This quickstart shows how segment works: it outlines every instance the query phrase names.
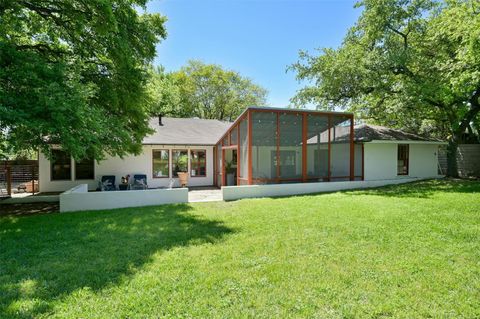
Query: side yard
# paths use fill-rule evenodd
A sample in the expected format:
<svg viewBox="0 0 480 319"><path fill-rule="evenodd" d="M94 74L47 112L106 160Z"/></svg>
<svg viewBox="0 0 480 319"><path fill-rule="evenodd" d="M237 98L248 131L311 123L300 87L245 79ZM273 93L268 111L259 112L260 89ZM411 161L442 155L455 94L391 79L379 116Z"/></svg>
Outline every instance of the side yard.
<svg viewBox="0 0 480 319"><path fill-rule="evenodd" d="M410 318L418 317L469 318L480 317L480 182L454 181L430 181L378 189L293 197L172 205L93 212L0 217L0 318L56 317L61 318L138 317L166 317L227 318L231 317Z"/></svg>

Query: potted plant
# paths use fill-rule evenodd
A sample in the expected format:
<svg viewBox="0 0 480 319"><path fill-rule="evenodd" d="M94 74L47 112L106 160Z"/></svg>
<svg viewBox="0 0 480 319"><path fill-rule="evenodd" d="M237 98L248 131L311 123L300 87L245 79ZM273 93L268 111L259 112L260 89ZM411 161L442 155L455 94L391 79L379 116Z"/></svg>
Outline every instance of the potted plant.
<svg viewBox="0 0 480 319"><path fill-rule="evenodd" d="M187 174L188 166L188 156L186 155L180 155L176 162L177 171L178 169L177 174L179 178L179 183L181 187L186 187L188 184L188 172Z"/></svg>
<svg viewBox="0 0 480 319"><path fill-rule="evenodd" d="M230 161L225 163L226 181L227 186L233 186L235 183L235 175L236 169L237 168L233 167L233 161Z"/></svg>

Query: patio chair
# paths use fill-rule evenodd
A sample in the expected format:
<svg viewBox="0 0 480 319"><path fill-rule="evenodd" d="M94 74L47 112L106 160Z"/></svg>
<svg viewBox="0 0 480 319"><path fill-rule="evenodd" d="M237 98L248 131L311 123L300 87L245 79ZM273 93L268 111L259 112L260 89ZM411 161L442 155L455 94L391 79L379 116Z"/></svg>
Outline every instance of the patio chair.
<svg viewBox="0 0 480 319"><path fill-rule="evenodd" d="M133 181L131 187L132 190L146 190L148 187L147 180L147 176L144 174L137 174L133 176Z"/></svg>
<svg viewBox="0 0 480 319"><path fill-rule="evenodd" d="M116 190L115 181L115 176L113 175L104 175L106 176L102 176L101 180L99 183L99 187L101 191L114 191Z"/></svg>

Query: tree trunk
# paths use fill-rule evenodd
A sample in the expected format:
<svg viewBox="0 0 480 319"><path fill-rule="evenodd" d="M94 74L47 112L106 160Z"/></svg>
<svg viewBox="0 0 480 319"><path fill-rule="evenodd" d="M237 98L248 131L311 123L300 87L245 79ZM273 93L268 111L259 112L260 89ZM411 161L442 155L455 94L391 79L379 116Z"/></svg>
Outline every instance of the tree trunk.
<svg viewBox="0 0 480 319"><path fill-rule="evenodd" d="M459 176L458 173L457 157L458 143L458 139L454 137L449 142L447 148L447 176L456 178Z"/></svg>

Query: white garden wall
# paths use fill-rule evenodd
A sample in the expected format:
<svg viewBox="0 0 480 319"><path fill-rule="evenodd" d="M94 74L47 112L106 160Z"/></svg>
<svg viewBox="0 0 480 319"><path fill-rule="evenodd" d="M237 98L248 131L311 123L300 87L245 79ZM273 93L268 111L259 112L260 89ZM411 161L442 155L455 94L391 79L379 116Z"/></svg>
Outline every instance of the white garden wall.
<svg viewBox="0 0 480 319"><path fill-rule="evenodd" d="M87 184L89 190L95 190L102 175L115 175L117 186L121 180L121 177L128 174L132 176L135 174L146 174L149 188L168 187L170 178L153 178L153 173L152 150L163 149L174 150L206 150L207 170L207 177L189 177L189 186L208 186L213 185L213 146L160 145L144 145L142 154L136 156L130 155L123 158L107 156L107 158L99 163L95 162L95 180L76 180L74 174L74 162L72 158L72 179L67 181L51 181L51 167L50 162L41 152L39 158L39 188L41 192L58 192L65 191L80 184ZM178 183L178 178L175 178L175 187L179 186ZM170 155L170 172L171 170L172 160ZM188 171L190 172L190 163Z"/></svg>
<svg viewBox="0 0 480 319"><path fill-rule="evenodd" d="M122 191L88 192L88 184L81 184L65 192L60 195L60 211L63 212L89 210L100 210L130 207L134 207L149 206L176 203L188 203L188 188L164 189L138 190Z"/></svg>
<svg viewBox="0 0 480 319"><path fill-rule="evenodd" d="M223 200L227 201L245 198L251 198L270 197L296 195L313 193L330 192L344 190L378 187L393 184L398 184L420 180L417 178L404 178L402 179L367 181L352 181L330 182L308 183L282 184L256 185L230 186L222 187Z"/></svg>

